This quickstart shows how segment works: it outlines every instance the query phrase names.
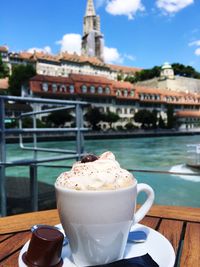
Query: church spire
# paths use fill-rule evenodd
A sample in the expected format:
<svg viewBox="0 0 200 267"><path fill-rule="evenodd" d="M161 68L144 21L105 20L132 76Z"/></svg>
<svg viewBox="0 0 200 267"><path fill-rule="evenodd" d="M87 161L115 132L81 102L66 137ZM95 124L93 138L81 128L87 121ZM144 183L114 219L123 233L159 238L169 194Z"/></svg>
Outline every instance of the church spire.
<svg viewBox="0 0 200 267"><path fill-rule="evenodd" d="M94 5L94 4L93 0L88 0L87 3L86 11L85 16L96 16Z"/></svg>
<svg viewBox="0 0 200 267"><path fill-rule="evenodd" d="M86 15L85 13L83 27L82 46L81 50L83 56L94 57L96 57L103 61L103 55L104 43L103 36L100 30L100 17L96 15L93 0L87 0Z"/></svg>

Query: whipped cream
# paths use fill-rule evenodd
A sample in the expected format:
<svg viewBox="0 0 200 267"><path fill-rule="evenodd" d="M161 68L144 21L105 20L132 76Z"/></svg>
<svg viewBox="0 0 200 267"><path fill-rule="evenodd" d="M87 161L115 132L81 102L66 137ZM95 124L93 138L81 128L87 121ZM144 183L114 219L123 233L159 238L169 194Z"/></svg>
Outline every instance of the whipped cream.
<svg viewBox="0 0 200 267"><path fill-rule="evenodd" d="M134 184L135 180L132 174L126 170L121 168L119 163L117 162L113 153L108 151L99 156L97 160L91 162L87 162L83 163L80 161L74 163L71 170L63 173L57 178L56 182L56 186L63 187L61 188L66 188L78 190L113 190L130 186Z"/></svg>

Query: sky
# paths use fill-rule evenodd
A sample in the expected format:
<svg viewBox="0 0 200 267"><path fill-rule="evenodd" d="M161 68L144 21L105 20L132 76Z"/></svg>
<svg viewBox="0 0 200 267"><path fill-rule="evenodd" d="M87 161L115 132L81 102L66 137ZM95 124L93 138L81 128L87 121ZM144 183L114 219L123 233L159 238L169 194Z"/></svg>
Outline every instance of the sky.
<svg viewBox="0 0 200 267"><path fill-rule="evenodd" d="M156 66L160 66L165 62L189 65L200 71L200 0L94 0L96 14L100 16L101 24L101 31L104 36L104 58L107 63L143 68L147 69ZM62 51L75 52L80 54L81 44L81 39L83 31L83 18L85 14L87 0L8 0L1 3L0 27L0 46L4 45L8 46L10 51L28 51L32 52L35 50L42 51L53 54L57 54Z"/></svg>

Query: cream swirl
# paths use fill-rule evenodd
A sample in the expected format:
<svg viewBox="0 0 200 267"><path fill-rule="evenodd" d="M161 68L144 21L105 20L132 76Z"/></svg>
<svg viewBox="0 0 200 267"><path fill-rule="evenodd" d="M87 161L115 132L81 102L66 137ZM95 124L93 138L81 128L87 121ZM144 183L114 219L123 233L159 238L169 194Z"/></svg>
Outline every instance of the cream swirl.
<svg viewBox="0 0 200 267"><path fill-rule="evenodd" d="M97 160L90 162L82 163L79 161L73 164L72 168L70 171L62 173L56 180L56 185L60 187L78 190L103 190L116 189L126 187L134 184L134 178L132 174L126 170L121 168L119 163L115 159L114 153L108 151L99 156Z"/></svg>

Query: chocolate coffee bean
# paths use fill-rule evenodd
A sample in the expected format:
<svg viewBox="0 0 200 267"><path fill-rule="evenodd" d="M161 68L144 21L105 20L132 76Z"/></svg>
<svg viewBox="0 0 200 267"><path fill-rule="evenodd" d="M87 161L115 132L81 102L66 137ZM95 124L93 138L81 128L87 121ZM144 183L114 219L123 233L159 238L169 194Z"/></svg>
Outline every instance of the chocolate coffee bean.
<svg viewBox="0 0 200 267"><path fill-rule="evenodd" d="M96 161L98 158L96 155L90 154L85 156L84 156L81 161L81 163L84 163Z"/></svg>

